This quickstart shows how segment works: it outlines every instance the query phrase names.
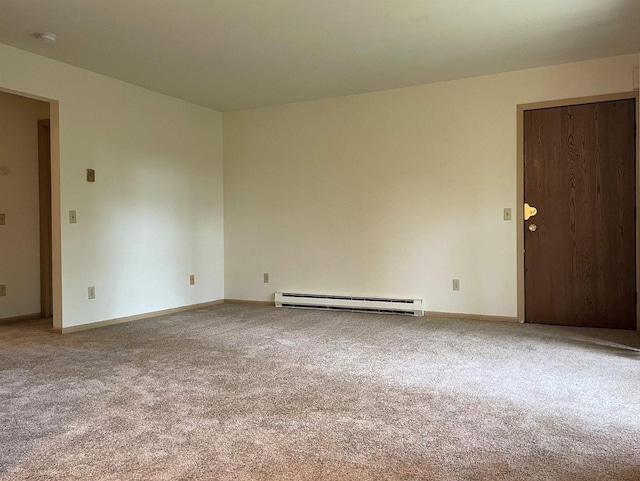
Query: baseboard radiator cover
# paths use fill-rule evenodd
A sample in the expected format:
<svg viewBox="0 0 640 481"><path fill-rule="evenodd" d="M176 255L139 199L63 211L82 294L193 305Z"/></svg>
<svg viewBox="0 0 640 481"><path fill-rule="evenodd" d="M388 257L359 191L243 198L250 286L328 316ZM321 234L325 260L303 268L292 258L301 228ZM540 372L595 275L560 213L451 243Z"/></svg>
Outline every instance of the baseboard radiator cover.
<svg viewBox="0 0 640 481"><path fill-rule="evenodd" d="M313 294L308 294L284 292L275 294L275 303L276 307L298 308L307 309L322 309L327 310L407 315L418 316L423 316L424 312L423 303L422 299L393 298L389 298L358 296L348 296Z"/></svg>

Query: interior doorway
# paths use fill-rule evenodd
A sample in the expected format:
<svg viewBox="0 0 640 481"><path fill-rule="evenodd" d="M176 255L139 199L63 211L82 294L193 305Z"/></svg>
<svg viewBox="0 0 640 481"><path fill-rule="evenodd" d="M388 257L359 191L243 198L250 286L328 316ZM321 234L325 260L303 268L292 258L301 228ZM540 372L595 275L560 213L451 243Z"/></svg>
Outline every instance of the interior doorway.
<svg viewBox="0 0 640 481"><path fill-rule="evenodd" d="M521 204L518 226L522 256L519 263L519 314L524 322L606 328L637 329L637 230L636 219L637 197L636 93L594 99L582 99L557 103L519 106L519 180Z"/></svg>
<svg viewBox="0 0 640 481"><path fill-rule="evenodd" d="M60 296L59 241L59 215L55 215L59 200L58 106L57 102L7 91L0 91L0 123L2 127L0 137L0 210L2 222L0 235L0 322L11 322L42 317L52 320L52 328L61 324Z"/></svg>

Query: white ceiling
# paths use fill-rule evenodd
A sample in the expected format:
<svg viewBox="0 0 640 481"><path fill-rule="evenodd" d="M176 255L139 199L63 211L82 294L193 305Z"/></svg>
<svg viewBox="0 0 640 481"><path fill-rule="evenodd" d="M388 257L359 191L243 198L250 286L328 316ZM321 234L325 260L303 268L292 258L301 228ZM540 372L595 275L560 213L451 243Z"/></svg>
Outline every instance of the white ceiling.
<svg viewBox="0 0 640 481"><path fill-rule="evenodd" d="M351 94L609 56L640 52L640 0L0 0L0 42L126 81L205 106L225 111ZM49 31L58 34L58 41L53 47L34 40L34 32Z"/></svg>

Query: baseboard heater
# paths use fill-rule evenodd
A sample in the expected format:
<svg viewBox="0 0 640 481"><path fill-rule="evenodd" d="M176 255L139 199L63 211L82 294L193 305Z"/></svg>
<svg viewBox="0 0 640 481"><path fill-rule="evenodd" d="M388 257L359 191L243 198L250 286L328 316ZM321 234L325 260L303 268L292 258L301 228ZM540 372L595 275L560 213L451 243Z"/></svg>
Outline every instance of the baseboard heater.
<svg viewBox="0 0 640 481"><path fill-rule="evenodd" d="M284 293L275 293L275 303L276 307L282 307L312 309L341 310L355 312L364 312L420 316L424 315L423 302L421 299L388 298L353 296L324 295L318 294Z"/></svg>

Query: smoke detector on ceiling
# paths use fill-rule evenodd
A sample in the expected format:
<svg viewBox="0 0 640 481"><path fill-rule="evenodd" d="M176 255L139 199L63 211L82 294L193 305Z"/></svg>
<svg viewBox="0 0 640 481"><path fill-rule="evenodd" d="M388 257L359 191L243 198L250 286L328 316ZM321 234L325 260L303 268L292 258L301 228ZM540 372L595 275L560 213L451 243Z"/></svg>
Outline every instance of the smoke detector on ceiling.
<svg viewBox="0 0 640 481"><path fill-rule="evenodd" d="M53 44L56 42L57 38L56 34L51 33L47 32L41 32L43 33L39 33L35 34L35 37L39 40L45 43L49 44Z"/></svg>

